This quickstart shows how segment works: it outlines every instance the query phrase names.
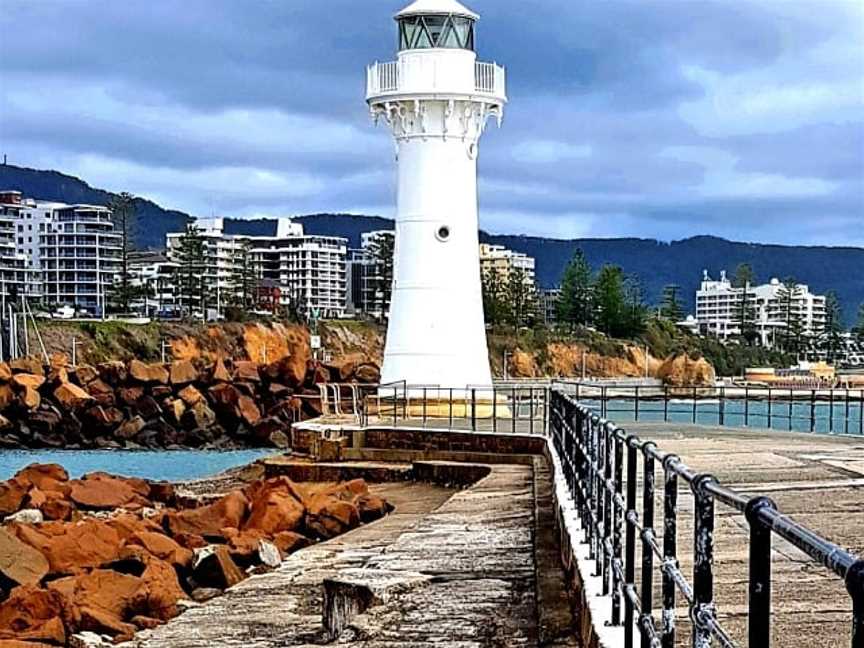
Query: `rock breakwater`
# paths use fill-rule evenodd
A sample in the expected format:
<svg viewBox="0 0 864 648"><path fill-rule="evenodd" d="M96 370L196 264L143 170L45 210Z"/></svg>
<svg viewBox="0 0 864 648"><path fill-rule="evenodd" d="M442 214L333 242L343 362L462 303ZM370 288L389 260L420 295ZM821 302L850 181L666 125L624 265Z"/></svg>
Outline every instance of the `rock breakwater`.
<svg viewBox="0 0 864 648"><path fill-rule="evenodd" d="M219 358L209 363L184 358L168 364L114 361L93 365L69 366L61 355L53 358L49 366L31 357L0 364L0 448L191 448L287 447L291 423L321 415L319 384L327 382L378 382L378 367L351 356L334 365L321 365L303 354L288 355L268 364Z"/></svg>
<svg viewBox="0 0 864 648"><path fill-rule="evenodd" d="M278 566L287 555L314 542L336 536L385 515L391 508L387 502L371 494L363 479L331 485L298 484L284 477L255 481L242 488L214 496L196 496L170 484L94 473L73 481L59 465L31 465L0 485L0 514L6 519L0 529L0 646L75 646L106 639L116 642L130 639L137 630L156 627L198 602L206 601L258 571Z"/></svg>

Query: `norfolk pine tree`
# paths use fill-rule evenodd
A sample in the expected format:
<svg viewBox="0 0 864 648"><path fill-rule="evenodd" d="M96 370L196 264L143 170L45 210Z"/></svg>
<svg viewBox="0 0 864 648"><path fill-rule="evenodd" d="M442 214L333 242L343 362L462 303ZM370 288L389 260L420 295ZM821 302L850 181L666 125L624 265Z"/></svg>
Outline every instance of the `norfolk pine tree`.
<svg viewBox="0 0 864 648"><path fill-rule="evenodd" d="M592 271L581 249L577 249L574 253L573 257L565 269L561 284L561 294L557 306L557 314L558 322L571 330L579 326L587 326L592 324L594 320L594 311L592 277Z"/></svg>

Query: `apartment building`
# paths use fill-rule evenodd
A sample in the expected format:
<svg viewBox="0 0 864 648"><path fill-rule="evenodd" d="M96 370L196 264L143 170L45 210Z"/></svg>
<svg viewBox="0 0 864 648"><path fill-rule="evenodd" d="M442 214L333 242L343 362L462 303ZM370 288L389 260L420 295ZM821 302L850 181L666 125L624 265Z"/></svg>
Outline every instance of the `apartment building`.
<svg viewBox="0 0 864 648"><path fill-rule="evenodd" d="M392 230L378 230L361 234L361 249L350 249L348 260L348 299L349 309L380 319L385 318L390 306L390 291L387 284L392 282L392 261L389 265L379 259L377 253L379 246L392 249L396 232Z"/></svg>
<svg viewBox="0 0 864 648"><path fill-rule="evenodd" d="M135 251L129 254L128 264L129 268L130 284L140 292L140 296L132 301L133 310L149 316L170 316L179 315L174 286L178 264L169 260L167 256L159 252Z"/></svg>
<svg viewBox="0 0 864 648"><path fill-rule="evenodd" d="M701 333L712 335L724 340L741 335L738 311L745 290L749 306L754 313L753 322L762 346L773 347L785 328L786 310L783 285L776 277L766 284L734 288L725 271L721 272L720 280L712 280L706 270L696 296L696 320ZM825 296L812 294L806 284L797 284L793 294L791 308L793 317L800 322L804 334L810 336L818 334L824 330L826 321Z"/></svg>
<svg viewBox="0 0 864 648"><path fill-rule="evenodd" d="M249 233L238 220L228 223L223 218L197 219L195 226L202 239L205 259L202 265L201 277L208 308L216 308L220 313L237 293L235 278L240 260L245 256L257 277L259 288L265 287L268 305L276 301L282 306L295 305L309 316L331 318L344 316L346 304L346 270L347 240L339 237L313 236L305 235L302 226L286 218L276 219L270 234ZM166 240L168 262L177 263L184 232L168 233Z"/></svg>
<svg viewBox="0 0 864 648"><path fill-rule="evenodd" d="M26 267L23 254L19 252L17 245L16 231L25 208L21 193L16 191L0 191L0 297L5 300L24 293L28 284Z"/></svg>
<svg viewBox="0 0 864 648"><path fill-rule="evenodd" d="M500 280L504 283L508 282L513 271L519 270L524 274L526 284L535 285L535 259L523 253L513 251L499 245L480 244L480 260L481 272L484 276L495 270Z"/></svg>

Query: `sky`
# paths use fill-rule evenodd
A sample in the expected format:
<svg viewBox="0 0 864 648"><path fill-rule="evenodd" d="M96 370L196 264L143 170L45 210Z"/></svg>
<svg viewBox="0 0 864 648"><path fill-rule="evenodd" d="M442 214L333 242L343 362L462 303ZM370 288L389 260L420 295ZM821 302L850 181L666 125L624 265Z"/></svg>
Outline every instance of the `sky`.
<svg viewBox="0 0 864 648"><path fill-rule="evenodd" d="M706 233L741 241L864 246L864 4L855 0L478 0L466 3L482 15L477 32L478 58L507 66L509 103L501 129L492 126L482 138L479 162L480 225L489 232L567 238L632 236L673 240ZM395 171L392 140L385 126L374 127L364 101L366 63L396 58L396 27L391 16L407 3L387 0L0 0L0 150L13 164L64 171L111 191L128 191L198 216L262 217L335 211L394 217Z"/></svg>

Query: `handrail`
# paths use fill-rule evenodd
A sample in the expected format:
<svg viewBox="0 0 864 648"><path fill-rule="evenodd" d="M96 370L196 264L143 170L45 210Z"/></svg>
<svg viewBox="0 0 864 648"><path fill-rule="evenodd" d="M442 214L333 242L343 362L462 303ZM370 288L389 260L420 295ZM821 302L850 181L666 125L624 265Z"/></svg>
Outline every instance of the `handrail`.
<svg viewBox="0 0 864 648"><path fill-rule="evenodd" d="M774 535L787 540L844 581L852 602L852 648L864 647L864 561L783 514L772 500L763 496L747 497L721 484L711 475L692 471L676 455L660 451L656 444L628 433L594 413L571 396L556 389L551 392L550 413L551 441L560 459L567 488L576 505L589 549L589 558L596 561L596 571L603 581L603 595L612 599L612 626L623 626L625 648L634 646L634 629L642 636L641 646L674 648L676 637L675 616L676 594L683 596L689 606L694 647L707 646L714 640L726 648L736 647L716 615L713 568L715 503L721 504L744 514L749 526L749 584L748 645L752 648L771 647L771 546ZM687 580L679 566L677 543L679 478L689 485L694 502L693 582ZM655 464L661 464L664 485L662 524L655 525ZM654 619L653 582L655 557L662 580L662 613L659 628ZM636 539L642 543L640 590L636 592ZM641 515L636 507L639 462L643 486Z"/></svg>
<svg viewBox="0 0 864 648"><path fill-rule="evenodd" d="M465 80L465 84L471 84L471 87L459 88L452 88L453 82L448 74L439 73L437 62L431 61L424 72L416 72L416 68L400 60L394 61L376 62L367 66L366 91L367 97L371 97L402 92L412 92L425 91L437 93L453 91L457 94L468 92L506 98L506 70L495 63L477 61L474 66L473 85L469 79Z"/></svg>

